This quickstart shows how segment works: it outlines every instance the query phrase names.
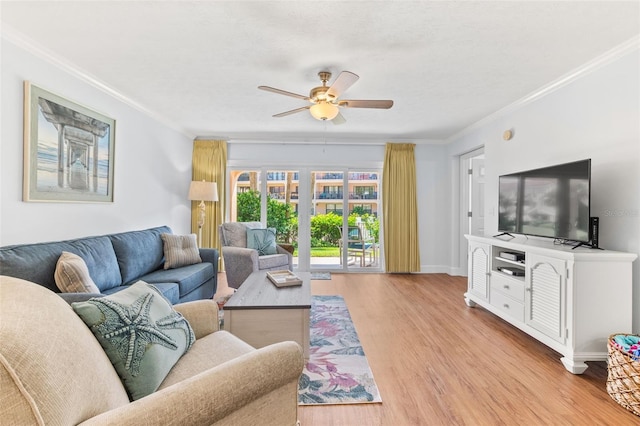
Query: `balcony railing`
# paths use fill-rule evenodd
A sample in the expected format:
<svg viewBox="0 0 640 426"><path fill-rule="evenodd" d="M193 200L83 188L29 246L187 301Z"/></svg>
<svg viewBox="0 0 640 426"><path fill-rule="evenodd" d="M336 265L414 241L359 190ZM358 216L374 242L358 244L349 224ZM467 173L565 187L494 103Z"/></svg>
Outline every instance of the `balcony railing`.
<svg viewBox="0 0 640 426"><path fill-rule="evenodd" d="M349 195L349 199L366 200L375 200L379 197L378 196L377 192L369 193L356 193L350 192Z"/></svg>
<svg viewBox="0 0 640 426"><path fill-rule="evenodd" d="M377 180L378 178L376 173L349 173L348 177L349 181L360 180Z"/></svg>
<svg viewBox="0 0 640 426"><path fill-rule="evenodd" d="M287 173L285 172L268 172L267 175L267 181L286 181L286 177ZM294 172L292 176L292 181L298 181L299 179L299 174L298 172Z"/></svg>
<svg viewBox="0 0 640 426"><path fill-rule="evenodd" d="M374 181L378 180L378 175L375 173L348 173L348 181L359 181L363 180ZM317 173L316 176L316 180L343 180L344 173Z"/></svg>
<svg viewBox="0 0 640 426"><path fill-rule="evenodd" d="M316 180L342 180L343 178L343 173L317 173L316 176Z"/></svg>
<svg viewBox="0 0 640 426"><path fill-rule="evenodd" d="M348 173L348 181L361 181L365 180L370 181L377 181L379 176L375 173ZM343 180L343 173L316 173L316 180ZM286 172L270 172L265 175L267 175L267 181L286 181ZM238 181L249 181L250 177L248 173L243 173L238 176ZM299 181L299 172L293 172L292 181L297 182Z"/></svg>
<svg viewBox="0 0 640 426"><path fill-rule="evenodd" d="M286 193L284 192L274 192L276 193L271 193L269 194L270 198L280 200L285 200L286 198ZM298 197L298 193L291 193L291 200L296 200L300 197Z"/></svg>
<svg viewBox="0 0 640 426"><path fill-rule="evenodd" d="M267 181L282 181L282 182L286 181L286 172L269 172L265 175L267 176ZM237 181L244 181L246 182L250 180L250 177L249 173L243 173L238 176ZM297 182L299 179L299 172L294 172L291 180Z"/></svg>
<svg viewBox="0 0 640 426"><path fill-rule="evenodd" d="M325 214L333 213L337 215L342 216L343 214L343 210L341 209L325 209ZM379 213L372 211L366 211L363 213L367 214L372 217L377 217ZM349 213L350 214L354 213L352 209Z"/></svg>
<svg viewBox="0 0 640 426"><path fill-rule="evenodd" d="M343 197L343 193L341 192L336 193L332 192L318 192L314 195L316 199L342 199Z"/></svg>
<svg viewBox="0 0 640 426"><path fill-rule="evenodd" d="M350 200L377 200L378 196L377 192L369 193L364 193L360 194L358 193L350 192L348 195ZM320 200L324 200L328 199L332 200L341 199L343 198L343 193L325 192L318 192L315 194L315 198Z"/></svg>

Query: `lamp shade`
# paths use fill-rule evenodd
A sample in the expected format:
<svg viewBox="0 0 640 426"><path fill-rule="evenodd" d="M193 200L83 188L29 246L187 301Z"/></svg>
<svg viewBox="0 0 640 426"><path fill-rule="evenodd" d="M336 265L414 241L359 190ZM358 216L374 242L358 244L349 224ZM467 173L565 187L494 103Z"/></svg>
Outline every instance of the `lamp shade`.
<svg viewBox="0 0 640 426"><path fill-rule="evenodd" d="M313 117L319 120L331 120L337 116L339 112L339 108L337 106L327 102L321 101L310 107L310 112Z"/></svg>
<svg viewBox="0 0 640 426"><path fill-rule="evenodd" d="M189 200L212 201L218 201L217 183L213 182L207 182L203 180L201 181L192 181L190 185L189 192Z"/></svg>

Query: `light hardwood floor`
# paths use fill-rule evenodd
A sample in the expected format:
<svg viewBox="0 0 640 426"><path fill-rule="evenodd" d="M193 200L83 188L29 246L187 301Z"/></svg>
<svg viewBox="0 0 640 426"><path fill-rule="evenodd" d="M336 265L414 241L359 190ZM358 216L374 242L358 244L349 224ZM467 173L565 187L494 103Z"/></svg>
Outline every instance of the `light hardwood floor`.
<svg viewBox="0 0 640 426"><path fill-rule="evenodd" d="M406 275L402 274L333 274L331 281L312 281L312 294L338 294L344 296L383 400L382 404L319 406L299 406L299 418L302 426L319 425L387 425L391 426L416 425L625 425L640 424L640 419L615 403L606 392L606 362L591 362L584 375L573 375L566 371L559 360L560 355L519 330L479 307L469 309L463 299L467 279L443 274ZM221 276L220 292L229 292Z"/></svg>

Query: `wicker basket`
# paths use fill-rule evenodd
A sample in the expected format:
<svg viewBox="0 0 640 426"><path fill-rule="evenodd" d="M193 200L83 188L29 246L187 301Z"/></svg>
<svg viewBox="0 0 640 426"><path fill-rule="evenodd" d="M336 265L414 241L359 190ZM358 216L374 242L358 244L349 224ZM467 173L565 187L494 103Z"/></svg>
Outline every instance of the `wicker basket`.
<svg viewBox="0 0 640 426"><path fill-rule="evenodd" d="M613 344L613 338L618 335L628 336L631 334L619 333L609 335L608 344L608 367L607 390L608 394L619 404L636 415L640 417L640 360L633 360L629 354L621 350Z"/></svg>

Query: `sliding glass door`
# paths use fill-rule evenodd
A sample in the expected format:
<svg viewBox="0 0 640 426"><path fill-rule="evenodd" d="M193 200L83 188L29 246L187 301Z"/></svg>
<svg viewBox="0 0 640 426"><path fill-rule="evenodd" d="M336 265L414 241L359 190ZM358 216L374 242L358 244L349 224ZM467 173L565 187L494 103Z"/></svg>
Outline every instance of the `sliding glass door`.
<svg viewBox="0 0 640 426"><path fill-rule="evenodd" d="M310 170L311 213L309 219L310 239L310 269L319 271L380 270L379 218L380 204L378 187L380 187L379 171L350 171L346 169L332 170Z"/></svg>
<svg viewBox="0 0 640 426"><path fill-rule="evenodd" d="M294 269L317 271L381 271L379 230L381 207L380 192L380 170L358 171L340 168L319 170L301 168L296 170L261 168L230 170L230 221L258 221L276 229L278 242L294 253Z"/></svg>

